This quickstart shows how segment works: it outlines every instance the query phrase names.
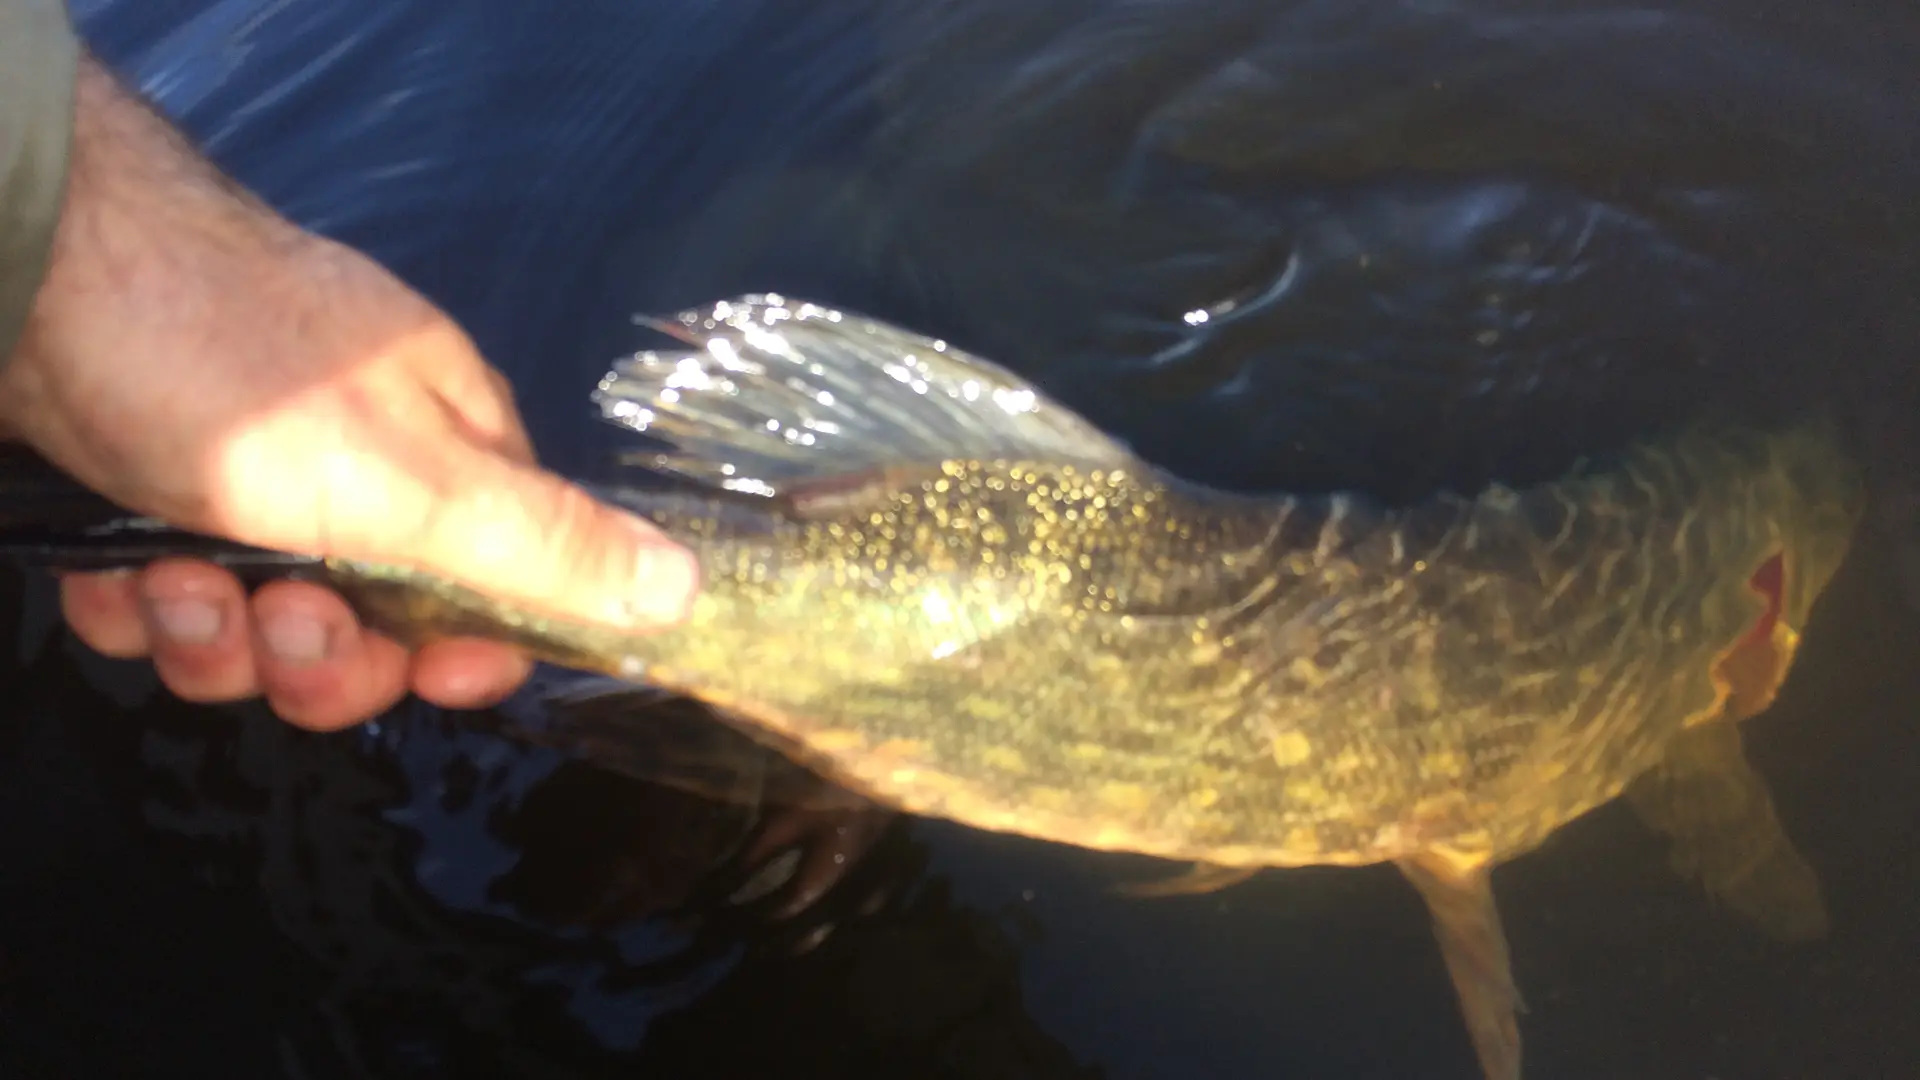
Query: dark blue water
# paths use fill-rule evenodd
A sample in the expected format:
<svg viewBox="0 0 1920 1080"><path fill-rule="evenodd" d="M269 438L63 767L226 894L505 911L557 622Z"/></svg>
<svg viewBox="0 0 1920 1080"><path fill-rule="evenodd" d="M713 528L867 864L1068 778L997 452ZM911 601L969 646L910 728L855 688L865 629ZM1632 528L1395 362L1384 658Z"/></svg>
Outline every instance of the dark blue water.
<svg viewBox="0 0 1920 1080"><path fill-rule="evenodd" d="M1764 414L1816 400L1844 409L1876 467L1877 521L1819 611L1783 700L1749 727L1751 751L1827 891L1834 931L1826 942L1789 948L1758 937L1665 869L1662 847L1619 807L1600 810L1495 875L1522 990L1531 1078L1891 1078L1920 1067L1916 817L1920 817L1920 616L1898 584L1920 529L1915 330L1920 328L1920 108L1910 75L1920 14L1858 5L1280 2L616 0L75 0L91 41L251 186L298 220L367 249L452 311L513 379L544 457L581 476L603 468L609 433L583 423L585 395L611 358L643 342L628 318L763 289L820 299L938 333L1022 371L1157 461L1202 480L1248 488L1362 487L1390 498L1557 474L1577 457L1716 405ZM1469 1078L1474 1064L1419 902L1390 869L1276 872L1214 896L1143 902L1111 890L1165 867L923 822L887 820L831 893L792 919L726 897L754 868L741 837L787 827L827 863L837 818L713 804L502 735L512 716L445 717L412 705L359 733L309 737L250 710L193 709L167 699L138 668L95 660L51 626L44 582L10 582L19 624L0 736L0 1076L652 1076Z"/></svg>

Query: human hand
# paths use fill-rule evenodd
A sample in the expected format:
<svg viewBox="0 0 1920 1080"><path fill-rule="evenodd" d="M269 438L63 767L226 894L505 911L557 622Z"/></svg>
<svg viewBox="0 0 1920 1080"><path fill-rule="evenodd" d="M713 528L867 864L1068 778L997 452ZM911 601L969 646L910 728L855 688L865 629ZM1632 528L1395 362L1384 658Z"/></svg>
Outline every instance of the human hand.
<svg viewBox="0 0 1920 1080"><path fill-rule="evenodd" d="M537 468L508 387L453 322L367 257L295 228L224 179L168 126L92 61L83 61L68 198L49 271L17 351L0 377L0 423L87 485L127 507L182 527L269 548L413 566L554 616L641 630L679 620L697 577L692 557L649 526ZM528 660L508 647L477 641L442 641L414 653L361 627L341 597L314 584L275 582L248 598L234 575L206 563L172 559L137 574L75 575L63 579L63 613L82 641L113 657L151 656L164 683L184 699L215 703L264 694L276 713L307 728L336 728L377 715L410 689L441 706L478 707L502 698L527 676Z"/></svg>

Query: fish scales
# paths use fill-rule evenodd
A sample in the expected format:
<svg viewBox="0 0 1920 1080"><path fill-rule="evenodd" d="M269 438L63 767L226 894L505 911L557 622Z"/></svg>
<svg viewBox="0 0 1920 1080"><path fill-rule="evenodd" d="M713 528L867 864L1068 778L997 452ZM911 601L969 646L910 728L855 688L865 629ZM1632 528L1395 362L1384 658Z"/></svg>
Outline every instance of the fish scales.
<svg viewBox="0 0 1920 1080"><path fill-rule="evenodd" d="M1204 490L1131 462L1103 470L1041 461L949 459L922 466L889 464L854 482L774 500L747 525L733 499L683 494L649 499L649 517L702 552L707 581L685 630L636 639L575 633L574 649L606 668L638 655L649 677L751 717L770 717L800 741L831 731L833 766L853 782L907 809L1083 845L1227 864L1368 863L1467 836L1502 858L1528 850L1565 821L1610 798L1660 756L1666 737L1716 707L1713 660L1756 617L1746 573L1789 539L1791 509L1823 500L1793 487L1783 457L1830 454L1816 439L1735 438L1716 430L1633 451L1612 467L1525 492L1499 490L1391 513L1356 496L1262 499Z"/></svg>

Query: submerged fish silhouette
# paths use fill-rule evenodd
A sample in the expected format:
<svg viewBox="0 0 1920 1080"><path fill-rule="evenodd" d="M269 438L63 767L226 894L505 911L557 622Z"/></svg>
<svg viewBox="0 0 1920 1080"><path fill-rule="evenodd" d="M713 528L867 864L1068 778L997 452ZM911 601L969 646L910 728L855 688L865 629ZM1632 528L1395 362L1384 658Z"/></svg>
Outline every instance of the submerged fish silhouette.
<svg viewBox="0 0 1920 1080"><path fill-rule="evenodd" d="M1552 483L1386 507L1357 495L1255 497L1210 490L1164 474L1012 374L941 342L815 305L756 295L654 324L688 346L621 360L594 395L605 418L670 444L630 455L633 466L678 482L596 487L597 495L640 512L699 554L705 586L684 628L640 637L555 622L406 569L337 560L311 563L375 626L408 640L472 632L521 643L544 659L651 683L707 702L741 727L853 789L909 811L1054 841L1195 861L1195 874L1144 892L1215 888L1266 867L1394 862L1423 894L1489 1080L1519 1076L1518 1002L1488 875L1571 820L1622 793L1674 842L1675 862L1767 930L1797 938L1825 927L1818 886L1782 831L1732 725L1766 705L1786 675L1806 615L1846 553L1863 505L1862 476L1834 429L1821 420L1763 428L1709 420L1595 461ZM162 532L96 534L104 559L148 555ZM18 537L1 545L47 561L72 550Z"/></svg>

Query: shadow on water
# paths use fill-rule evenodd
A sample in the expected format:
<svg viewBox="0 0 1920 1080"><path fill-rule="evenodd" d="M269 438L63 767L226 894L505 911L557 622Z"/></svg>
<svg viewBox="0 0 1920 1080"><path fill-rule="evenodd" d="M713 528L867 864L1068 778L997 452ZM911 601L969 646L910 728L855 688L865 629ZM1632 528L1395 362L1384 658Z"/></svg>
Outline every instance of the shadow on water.
<svg viewBox="0 0 1920 1080"><path fill-rule="evenodd" d="M1848 409L1874 462L1881 518L1820 607L1781 701L1749 726L1751 751L1828 893L1834 933L1818 945L1781 947L1753 934L1666 870L1661 845L1616 805L1591 814L1497 875L1527 1016L1529 1076L1666 1080L1894 1076L1920 1065L1914 777L1920 776L1920 618L1892 583L1915 571L1920 437L1913 435L1920 110L1905 81L1920 19L1866 7L1214 3L592 2L557 9L502 0L75 0L90 38L262 194L300 220L369 249L456 314L513 378L547 460L589 474L609 445L581 420L585 389L638 338L627 318L768 287L855 307L951 338L1019 369L1162 463L1201 479L1250 488L1360 486L1388 497L1557 474L1576 456L1716 404L1763 412L1818 398ZM806 780L727 740L682 703L636 709L654 739L624 762L532 746L524 714L446 716L409 704L366 730L323 738L290 731L256 711L189 708L164 696L141 668L93 659L52 628L47 583L6 578L6 621L18 625L0 734L0 1076L651 1076L1467 1078L1473 1061L1419 902L1389 869L1278 871L1217 895L1141 902L1112 885L1166 872L1156 865L810 801Z"/></svg>

